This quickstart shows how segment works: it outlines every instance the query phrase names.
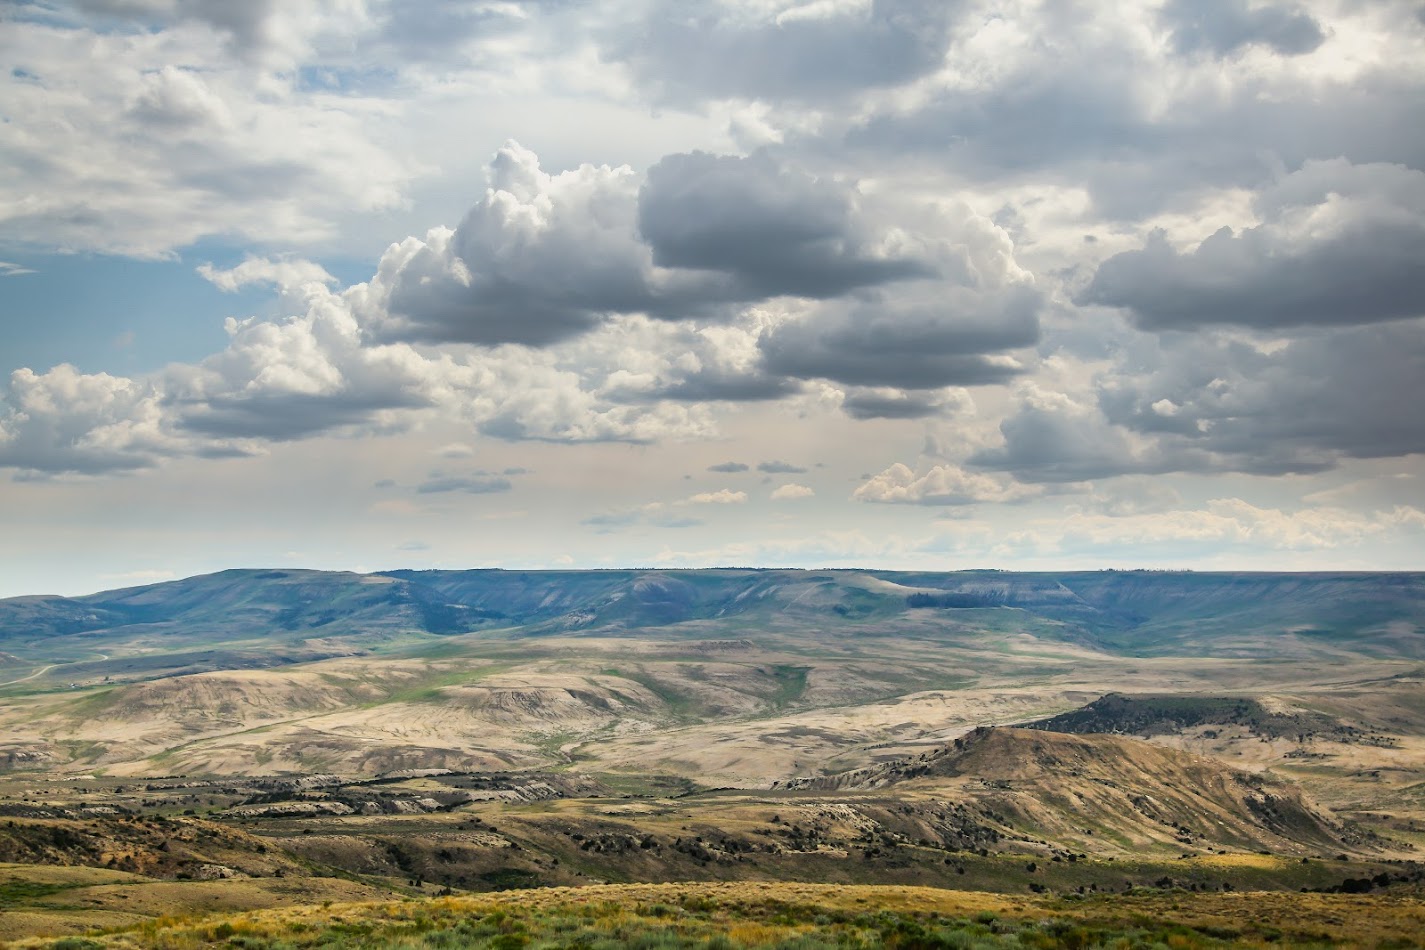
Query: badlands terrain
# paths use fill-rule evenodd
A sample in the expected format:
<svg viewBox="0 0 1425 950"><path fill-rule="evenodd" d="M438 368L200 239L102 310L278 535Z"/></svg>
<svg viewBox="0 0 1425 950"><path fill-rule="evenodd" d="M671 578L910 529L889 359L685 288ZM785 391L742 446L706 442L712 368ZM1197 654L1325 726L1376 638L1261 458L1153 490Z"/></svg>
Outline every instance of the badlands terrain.
<svg viewBox="0 0 1425 950"><path fill-rule="evenodd" d="M272 936L285 917L211 917L327 902L400 901L516 888L625 887L600 897L637 918L653 905L776 929L735 892L639 896L639 882L768 882L846 885L846 894L785 892L810 908L806 921L839 919L853 886L924 888L969 892L954 911L1018 919L1054 947L1042 921L1087 914L1107 929L1109 910L1173 898L1193 940L1343 941L1350 915L1372 917L1362 945L1410 939L1425 882L1425 573L1266 574L1115 571L1051 574L723 569L695 571L399 571L371 574L249 569L77 598L34 596L0 601L0 940L110 930L106 941L206 942L217 925L168 920L176 913ZM1239 892L1272 892L1289 927L1270 936L1203 923Z"/></svg>

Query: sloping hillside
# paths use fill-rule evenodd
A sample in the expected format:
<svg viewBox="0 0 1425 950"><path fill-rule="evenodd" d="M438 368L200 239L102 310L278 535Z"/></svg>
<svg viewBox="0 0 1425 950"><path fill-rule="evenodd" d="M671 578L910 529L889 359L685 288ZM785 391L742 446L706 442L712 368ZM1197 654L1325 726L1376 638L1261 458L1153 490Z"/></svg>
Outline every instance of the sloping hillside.
<svg viewBox="0 0 1425 950"><path fill-rule="evenodd" d="M1118 843L1126 848L1165 845L1319 853L1362 843L1351 831L1310 804L1295 787L1260 775L1235 770L1219 762L1122 736L1089 735L1081 736L1014 728L980 728L932 753L842 775L796 781L792 787L810 790L884 789L905 784L954 789L1010 816L1010 824L1054 840L1071 841L1088 837Z"/></svg>

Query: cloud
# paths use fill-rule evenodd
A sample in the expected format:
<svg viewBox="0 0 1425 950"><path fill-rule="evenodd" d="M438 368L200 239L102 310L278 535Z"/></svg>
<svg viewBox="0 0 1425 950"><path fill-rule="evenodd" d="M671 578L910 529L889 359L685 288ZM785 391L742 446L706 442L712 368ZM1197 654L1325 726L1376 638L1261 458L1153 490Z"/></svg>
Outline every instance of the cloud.
<svg viewBox="0 0 1425 950"><path fill-rule="evenodd" d="M155 385L103 373L83 374L70 364L60 364L42 375L24 368L13 371L4 395L10 410L0 417L0 466L14 467L24 473L68 473L89 475L139 470L155 466L164 459L185 455L227 456L252 453L252 447L234 440L203 441L178 430L166 409L162 391Z"/></svg>
<svg viewBox="0 0 1425 950"><path fill-rule="evenodd" d="M731 299L752 300L787 295L819 299L838 296L856 288L929 273L926 265L911 258L896 256L877 246L879 236L860 213L855 189L790 169L764 152L745 157L696 153L669 155L650 168L639 195L638 226L657 266L721 273L731 282L723 293Z"/></svg>
<svg viewBox="0 0 1425 950"><path fill-rule="evenodd" d="M804 467L778 460L760 462L757 467L758 472L770 474L795 474L804 473L808 470Z"/></svg>
<svg viewBox="0 0 1425 950"><path fill-rule="evenodd" d="M1104 262L1079 297L1080 302L1128 309L1138 326L1152 330L1190 329L1210 325L1237 325L1261 328L1362 324L1425 315L1425 224L1425 172L1396 165L1353 165L1343 160L1309 163L1257 197L1264 223L1239 233L1224 227L1187 253L1172 248L1164 231L1154 232L1143 249L1121 253Z"/></svg>
<svg viewBox="0 0 1425 950"><path fill-rule="evenodd" d="M265 443L299 440L332 433L395 434L432 417L462 422L484 435L510 441L646 443L711 435L714 425L704 407L651 398L622 403L600 393L614 369L591 356L626 363L616 348L599 345L564 353L509 348L456 355L369 340L357 315L369 306L371 288L363 283L338 293L312 282L284 302L301 302L302 312L271 320L227 320L228 346L196 364L177 363L140 379L81 373L66 365L39 375L26 368L13 374L5 415L0 416L0 465L45 472L116 472L151 467L169 457L258 454Z"/></svg>
<svg viewBox="0 0 1425 950"><path fill-rule="evenodd" d="M111 30L88 24L61 25L44 18L7 18L12 65L33 81L6 83L0 94L9 126L22 131L8 142L5 174L0 176L0 220L8 233L23 234L30 245L153 258L164 257L205 237L290 247L335 240L343 220L398 207L417 168L384 146L384 110L352 99L339 108L295 83L295 72L254 76L249 67L223 60L210 35L190 30ZM224 4L247 9L257 4Z"/></svg>
<svg viewBox="0 0 1425 950"><path fill-rule="evenodd" d="M736 462L726 462L708 466L707 470L711 472L724 473L736 473L747 472L749 468L748 464Z"/></svg>
<svg viewBox="0 0 1425 950"><path fill-rule="evenodd" d="M1217 337L1197 335L1163 342L1161 350L1150 354L1147 372L1127 365L1101 384L1099 402L1106 418L1122 427L1174 444L1214 453L1221 468L1270 474L1331 468L1341 458L1388 458L1425 452L1425 421L1416 413L1401 410L1425 397L1425 335L1418 320L1313 332L1268 350Z"/></svg>
<svg viewBox="0 0 1425 950"><path fill-rule="evenodd" d="M1011 472L1017 480L1030 483L1064 483L1093 480L1126 474L1205 469L1211 467L1204 453L1169 454L1155 442L1135 443L1125 429L1111 424L1095 408L1082 406L1065 397L1031 390L1020 402L1018 409L999 423L1002 444L973 452L967 462L974 468Z"/></svg>
<svg viewBox="0 0 1425 950"><path fill-rule="evenodd" d="M16 263L0 261L0 277L14 277L37 273L35 270Z"/></svg>
<svg viewBox="0 0 1425 950"><path fill-rule="evenodd" d="M1032 495L1032 491L989 475L968 472L953 464L935 465L920 473L901 463L897 463L858 486L851 496L858 501L882 504L906 504L932 506L962 506L983 503L999 503L1019 500Z"/></svg>
<svg viewBox="0 0 1425 950"><path fill-rule="evenodd" d="M307 285L307 313L277 321L227 320L228 347L195 365L174 365L165 371L164 388L176 411L180 427L206 435L288 441L351 426L376 427L397 423L391 412L434 406L441 389L457 379L461 370L447 359L427 360L408 346L366 346L359 325L342 298L315 285Z"/></svg>
<svg viewBox="0 0 1425 950"><path fill-rule="evenodd" d="M960 3L923 3L912 0L873 0L869 3L779 3L751 6L705 5L693 11L675 0L658 0L640 23L611 33L606 42L607 54L628 64L641 85L651 86L659 97L681 101L732 98L821 101L870 89L905 84L936 69L944 58Z"/></svg>
<svg viewBox="0 0 1425 950"><path fill-rule="evenodd" d="M772 401L799 393L802 382L770 374L762 367L758 339L761 330L773 322L769 314L755 309L733 316L730 323L697 327L664 324L656 331L656 338L642 344L648 364L645 373L620 372L609 392L632 401L664 399L682 402L721 402L744 403ZM630 347L641 345L629 340Z"/></svg>
<svg viewBox="0 0 1425 950"><path fill-rule="evenodd" d="M1249 5L1245 0L1170 0L1162 10L1162 19L1170 28L1174 49L1180 53L1207 52L1219 57L1230 55L1249 45L1259 44L1287 56L1307 54L1315 50L1327 39L1322 27L1307 11L1296 5L1288 4Z"/></svg>
<svg viewBox="0 0 1425 950"><path fill-rule="evenodd" d="M450 493L481 494L500 493L510 491L513 485L509 478L483 472L461 475L433 473L417 487L416 491L421 494Z"/></svg>
<svg viewBox="0 0 1425 950"><path fill-rule="evenodd" d="M298 258L276 259L248 256L241 264L229 269L216 268L210 262L199 265L196 269L200 276L225 292L235 292L241 288L255 284L266 284L274 286L285 293L297 291L308 284L332 285L337 281L325 268L314 262Z"/></svg>
<svg viewBox="0 0 1425 950"><path fill-rule="evenodd" d="M1336 7L1320 31L1341 34L1342 44L1324 43L1313 53L1283 57L1309 46L1309 28L1297 42L1267 21L1296 6L1252 3L1245 21L1230 15L1244 6L1234 0L1172 4L1162 22L1152 9L1036 7L1033 13L1008 13L962 35L952 49L944 82L923 84L913 96L885 97L841 122L824 120L813 129L789 132L789 144L844 158L847 151L908 176L938 177L951 168L956 183L1033 190L1028 205L1046 209L1044 197L1057 189L1107 218L1133 222L1165 210L1192 214L1216 188L1259 188L1281 173L1313 160L1398 163L1418 169L1425 150L1419 74L1399 67L1418 38L1418 27L1377 6ZM1172 11L1202 10L1200 28L1179 16L1179 40L1203 50L1253 47L1252 54L1221 59L1178 52L1163 26L1172 27ZM1344 65L1342 50L1359 36L1373 51ZM1288 14L1278 22L1307 23Z"/></svg>
<svg viewBox="0 0 1425 950"><path fill-rule="evenodd" d="M700 505L713 504L717 505L738 504L745 503L748 499L746 492L727 489L721 489L716 491L699 493L693 495L686 499L686 503Z"/></svg>
<svg viewBox="0 0 1425 950"><path fill-rule="evenodd" d="M226 52L242 61L276 71L288 70L302 62L323 64L318 76L341 71L354 63L390 71L436 65L453 67L479 54L479 39L499 40L551 4L519 0L497 5L453 5L435 0L370 0L354 5L334 0L295 2L257 0L236 4L221 0L76 0L71 6L92 16L88 25L102 32L118 26L151 33L206 29L220 39Z"/></svg>
<svg viewBox="0 0 1425 950"><path fill-rule="evenodd" d="M777 501L795 500L812 497L815 495L815 491L809 487L795 483L789 483L777 487L770 495L770 500Z"/></svg>
<svg viewBox="0 0 1425 950"><path fill-rule="evenodd" d="M908 308L891 304L831 305L808 319L788 322L766 333L759 343L768 372L805 379L822 378L856 386L922 389L1004 383L1023 373L1025 368L1006 352L1034 345L1039 339L1038 313L1043 304L1042 296L1032 288L1020 286L988 294L957 287L944 287L939 303Z"/></svg>
<svg viewBox="0 0 1425 950"><path fill-rule="evenodd" d="M841 408L850 417L860 420L883 419L919 419L957 414L972 406L967 392L961 388L911 391L890 387L852 387L843 396Z"/></svg>
<svg viewBox="0 0 1425 950"><path fill-rule="evenodd" d="M454 231L434 228L423 240L411 238L386 252L373 285L385 307L373 309L373 327L380 338L428 343L457 343L547 345L588 331L609 314L648 310L653 302L650 253L635 237L637 176L630 167L586 166L553 175L543 172L536 154L511 141L499 150L489 166L489 189Z"/></svg>
<svg viewBox="0 0 1425 950"><path fill-rule="evenodd" d="M489 189L454 230L438 228L389 248L371 285L367 321L379 340L427 343L520 344L542 348L588 332L616 315L645 313L668 319L726 319L725 307L787 295L820 299L838 296L855 288L930 273L924 264L886 252L882 232L860 216L853 190L788 169L765 155L744 158L696 153L667 155L642 178L632 168L584 165L558 174L546 174L534 153L511 141L498 151L488 168ZM778 397L789 390L784 380L758 379L714 366L669 384L665 391L685 399Z"/></svg>

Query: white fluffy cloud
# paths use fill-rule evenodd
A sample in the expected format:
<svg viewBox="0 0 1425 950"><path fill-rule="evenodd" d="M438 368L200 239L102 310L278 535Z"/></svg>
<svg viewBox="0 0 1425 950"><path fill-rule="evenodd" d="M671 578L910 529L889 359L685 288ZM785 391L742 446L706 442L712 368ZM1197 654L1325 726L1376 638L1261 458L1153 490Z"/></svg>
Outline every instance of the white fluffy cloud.
<svg viewBox="0 0 1425 950"><path fill-rule="evenodd" d="M790 501L814 497L816 493L812 488L796 483L788 483L775 488L769 496L772 501Z"/></svg>
<svg viewBox="0 0 1425 950"><path fill-rule="evenodd" d="M233 292L251 285L270 285L285 293L300 292L307 284L332 285L337 280L318 263L298 258L272 258L248 256L243 262L229 269L216 268L210 263L201 264L196 270L203 278L225 292Z"/></svg>
<svg viewBox="0 0 1425 950"><path fill-rule="evenodd" d="M747 502L748 497L746 492L727 489L720 489L715 491L696 493L687 499L688 503L698 505L717 505L740 504Z"/></svg>
<svg viewBox="0 0 1425 950"><path fill-rule="evenodd" d="M1015 501L1032 495L1030 490L992 475L968 472L953 464L936 464L919 473L902 463L895 463L883 472L872 477L856 488L851 497L858 501L885 504L908 504L934 506L956 506Z"/></svg>
<svg viewBox="0 0 1425 950"><path fill-rule="evenodd" d="M0 418L0 464L32 473L102 474L148 468L169 457L192 454L215 456L241 454L252 449L237 441L196 439L178 430L158 385L102 373L85 375L66 363L39 375L26 368L12 372L5 397L11 409Z"/></svg>

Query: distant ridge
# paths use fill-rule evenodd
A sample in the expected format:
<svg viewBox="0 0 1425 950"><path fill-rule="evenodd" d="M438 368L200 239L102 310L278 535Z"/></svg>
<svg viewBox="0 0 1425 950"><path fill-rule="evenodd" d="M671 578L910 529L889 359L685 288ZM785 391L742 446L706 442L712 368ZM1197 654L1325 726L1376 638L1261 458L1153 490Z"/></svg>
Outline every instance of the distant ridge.
<svg viewBox="0 0 1425 950"><path fill-rule="evenodd" d="M365 574L288 569L235 570L77 597L30 596L0 600L0 651L17 652L11 645L42 638L82 636L89 642L136 627L201 642L258 638L293 642L337 633L375 643L410 634L442 636L492 628L524 627L527 633L625 630L732 618L819 617L832 624L866 622L906 615L951 621L965 611L1015 609L1052 623L1062 637L1104 649L1148 654L1252 652L1262 633L1287 635L1324 646L1347 640L1381 655L1425 658L1425 573L1223 573L1120 571L1037 573L994 571L933 572L761 569L533 571L499 569L394 571Z"/></svg>

